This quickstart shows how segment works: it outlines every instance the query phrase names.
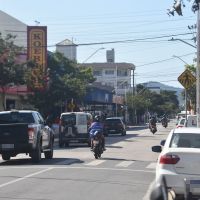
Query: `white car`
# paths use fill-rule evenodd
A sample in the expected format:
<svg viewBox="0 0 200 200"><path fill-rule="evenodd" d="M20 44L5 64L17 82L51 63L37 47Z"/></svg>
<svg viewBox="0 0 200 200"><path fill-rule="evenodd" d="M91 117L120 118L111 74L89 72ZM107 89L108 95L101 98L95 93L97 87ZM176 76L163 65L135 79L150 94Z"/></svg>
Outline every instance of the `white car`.
<svg viewBox="0 0 200 200"><path fill-rule="evenodd" d="M181 117L177 123L176 126L176 128L181 128L185 126L185 124L186 118Z"/></svg>
<svg viewBox="0 0 200 200"><path fill-rule="evenodd" d="M164 176L166 180L167 185L169 188L174 190L177 196L181 196L185 194L186 180L190 185L190 192L194 195L200 195L200 128L189 128L182 127L184 128L178 128L171 130L165 142L161 142L163 146L153 146L152 151L156 152L160 152L157 163L156 170L156 181L157 181Z"/></svg>

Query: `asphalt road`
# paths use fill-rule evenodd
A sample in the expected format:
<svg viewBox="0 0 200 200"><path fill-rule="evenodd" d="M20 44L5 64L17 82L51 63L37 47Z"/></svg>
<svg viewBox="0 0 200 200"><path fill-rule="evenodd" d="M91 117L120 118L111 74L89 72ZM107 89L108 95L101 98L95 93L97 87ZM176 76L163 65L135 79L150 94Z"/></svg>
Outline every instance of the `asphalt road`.
<svg viewBox="0 0 200 200"><path fill-rule="evenodd" d="M126 136L112 135L106 138L106 151L99 160L95 160L93 155L90 151L86 144L78 145L71 145L67 148L59 148L55 145L54 157L51 161L43 159L39 164L33 164L28 156L24 155L20 155L6 162L0 158L0 199L8 200L87 200L91 199L100 200L108 200L112 199L119 200L145 200L149 199L150 187L155 177L155 165L158 154L151 152L151 146L159 144L162 139L165 139L170 130L176 125L171 122L166 129L158 124L158 132L154 135L145 127L133 127L128 130Z"/></svg>

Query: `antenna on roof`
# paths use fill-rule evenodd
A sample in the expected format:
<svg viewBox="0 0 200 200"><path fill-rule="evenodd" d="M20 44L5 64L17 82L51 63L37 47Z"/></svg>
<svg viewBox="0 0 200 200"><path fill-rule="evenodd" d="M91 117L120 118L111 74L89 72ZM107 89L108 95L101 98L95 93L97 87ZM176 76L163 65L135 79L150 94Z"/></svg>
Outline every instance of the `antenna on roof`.
<svg viewBox="0 0 200 200"><path fill-rule="evenodd" d="M40 22L36 20L33 22L37 23L34 25L38 26L40 23Z"/></svg>

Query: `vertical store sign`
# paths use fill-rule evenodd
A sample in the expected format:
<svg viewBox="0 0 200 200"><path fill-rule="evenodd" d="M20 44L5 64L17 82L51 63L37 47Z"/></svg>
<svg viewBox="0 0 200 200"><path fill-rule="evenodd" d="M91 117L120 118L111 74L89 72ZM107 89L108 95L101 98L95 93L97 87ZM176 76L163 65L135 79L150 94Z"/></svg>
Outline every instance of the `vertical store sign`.
<svg viewBox="0 0 200 200"><path fill-rule="evenodd" d="M36 67L33 68L32 73L32 77L33 87L36 89L44 89L46 86L44 80L45 74L46 76L47 57L47 27L45 26L27 26L27 47L28 45L27 54L28 54L27 59L30 60L34 60L36 64Z"/></svg>

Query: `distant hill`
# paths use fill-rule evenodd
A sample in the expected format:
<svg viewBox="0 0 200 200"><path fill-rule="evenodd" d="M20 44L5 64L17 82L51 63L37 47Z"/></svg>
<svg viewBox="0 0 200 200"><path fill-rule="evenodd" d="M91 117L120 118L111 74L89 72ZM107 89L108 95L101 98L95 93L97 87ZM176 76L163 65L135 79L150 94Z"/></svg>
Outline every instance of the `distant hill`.
<svg viewBox="0 0 200 200"><path fill-rule="evenodd" d="M179 101L179 105L183 105L184 104L184 100L181 94L182 93L184 89L171 86L163 84L159 82L148 82L144 83L140 83L143 85L148 88L160 88L160 90L176 91L176 95L177 95Z"/></svg>

